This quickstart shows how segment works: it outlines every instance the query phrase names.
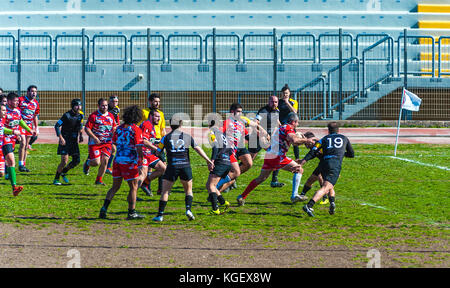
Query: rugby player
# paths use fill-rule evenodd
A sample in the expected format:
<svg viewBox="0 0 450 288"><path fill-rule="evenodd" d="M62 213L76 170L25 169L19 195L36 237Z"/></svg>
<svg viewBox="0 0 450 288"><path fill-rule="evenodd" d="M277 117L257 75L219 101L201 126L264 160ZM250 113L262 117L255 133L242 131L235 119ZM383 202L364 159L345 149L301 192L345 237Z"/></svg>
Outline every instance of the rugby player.
<svg viewBox="0 0 450 288"><path fill-rule="evenodd" d="M293 185L291 199L293 203L299 201L298 191L303 171L301 165L286 156L286 154L289 149L290 145L300 145L309 142L313 142L312 140L300 137L296 134L295 129L299 122L298 114L290 113L287 119L287 124L285 124L276 129L271 140L271 144L266 153L263 166L262 166L260 174L257 178L251 181L242 194L237 197L238 206L242 206L245 204L245 200L249 193L266 180L273 170L283 169L293 173Z"/></svg>
<svg viewBox="0 0 450 288"><path fill-rule="evenodd" d="M128 204L128 213L127 220L133 220L145 218L144 216L136 212L136 200L138 187L139 169L137 164L143 160L142 146L143 142L142 133L140 129L136 124L142 119L142 111L138 106L134 105L126 108L122 116L125 123L116 128L111 142L116 146L116 156L113 163L113 183L112 188L108 190L104 203L100 211L99 218L104 219L107 217L107 210L114 196L121 186L123 180L127 181L129 186L129 193L127 198Z"/></svg>
<svg viewBox="0 0 450 288"><path fill-rule="evenodd" d="M120 123L120 119L119 115L120 113L120 109L118 105L119 101L119 99L117 95L112 95L109 97L108 106L108 112L112 113L114 116L116 122L118 126ZM108 174L112 174L112 171L111 166L114 158L115 152L115 146L112 146L112 151L111 156L108 161L106 173Z"/></svg>
<svg viewBox="0 0 450 288"><path fill-rule="evenodd" d="M98 110L92 113L89 117L85 126L85 131L89 138L88 146L89 148L89 157L83 165L83 171L87 176L89 172L89 167L100 166L98 170L97 177L95 181L95 185L105 185L102 180L106 170L108 161L111 155L112 147L112 137L117 124L114 115L108 111L108 101L102 98L98 100Z"/></svg>
<svg viewBox="0 0 450 288"><path fill-rule="evenodd" d="M193 198L192 187L193 183L192 181L193 177L190 163L189 148L192 148L207 162L209 171L212 171L214 167L213 163L202 149L201 147L197 145L192 137L187 133L182 132L180 128L182 124L182 120L175 115L170 121L171 132L163 137L158 145L158 151L162 151L165 147L167 154L168 165L163 176L163 184L157 216L153 218L153 221L162 222L165 209L168 201L169 193L171 190L174 183L179 177L185 192L185 197L186 217L190 220L194 220L195 217L191 210Z"/></svg>
<svg viewBox="0 0 450 288"><path fill-rule="evenodd" d="M336 206L335 201L334 187L339 177L342 163L344 157L353 158L354 156L354 151L350 142L347 137L339 133L339 126L337 122L330 122L328 125L328 135L315 143L313 147L304 158L302 162L310 160L317 156L321 149L323 152L322 159L319 170L324 180L323 186L317 191L313 197L307 204L303 206L303 210L311 217L314 217L313 205L326 194L330 190L330 195L329 200L330 204L329 209L329 214L334 215Z"/></svg>
<svg viewBox="0 0 450 288"><path fill-rule="evenodd" d="M4 143L4 135L7 134L12 135L10 134L15 134L16 136L20 136L20 132L21 131L17 130L14 131L5 127L5 119L7 111L6 105L0 104L0 147L2 147ZM0 151L0 177L4 177L5 165L5 159L1 148Z"/></svg>
<svg viewBox="0 0 450 288"><path fill-rule="evenodd" d="M70 183L66 175L70 169L75 168L80 162L80 152L78 143L83 143L82 126L84 115L82 111L82 103L80 99L73 99L71 102L71 110L65 112L55 125L56 136L59 138L59 142L57 151L57 155L61 155L61 161L57 168L57 169L53 183L55 185L61 185L60 176L62 176L62 178L65 183ZM72 161L68 164L69 156L72 156Z"/></svg>
<svg viewBox="0 0 450 288"><path fill-rule="evenodd" d="M22 138L20 143L19 154L19 172L30 172L30 170L26 167L27 151L29 147L32 136L33 137L37 138L39 133L38 122L38 116L40 112L40 108L39 103L36 98L37 96L37 87L34 85L30 85L27 89L27 95L19 98L19 105L18 107L21 112L22 118L32 131L28 133L26 130L22 130Z"/></svg>
<svg viewBox="0 0 450 288"><path fill-rule="evenodd" d="M31 134L31 130L30 128L22 118L21 111L17 108L19 104L19 97L15 92L10 92L7 96L7 112L5 122L5 127L15 132L11 135L4 135L4 143L2 147L3 154L5 158L7 169L6 167L7 173L5 177L9 179L11 183L13 191L13 195L16 196L23 190L23 186L17 186L16 181L15 162L14 153L16 140L20 141L23 139L17 133L16 130L21 131L20 127Z"/></svg>
<svg viewBox="0 0 450 288"><path fill-rule="evenodd" d="M160 114L157 110L151 109L148 119L143 122L140 126L141 131L142 131L144 147L143 148L143 153L144 157L142 163L139 164L140 173L139 182L139 187L149 196L153 196L150 186L150 182L155 179L163 175L166 169L166 165L158 157L156 152L158 148L155 145L156 139L156 135L155 131L154 126L158 124L160 119ZM154 169L154 171L149 171L150 167ZM144 183L146 179L148 184Z"/></svg>

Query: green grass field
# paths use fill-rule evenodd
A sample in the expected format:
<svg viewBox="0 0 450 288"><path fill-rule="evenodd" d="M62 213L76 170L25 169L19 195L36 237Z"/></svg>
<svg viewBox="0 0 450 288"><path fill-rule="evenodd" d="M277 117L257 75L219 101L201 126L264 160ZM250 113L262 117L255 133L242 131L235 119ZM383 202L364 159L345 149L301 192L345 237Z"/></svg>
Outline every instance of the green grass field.
<svg viewBox="0 0 450 288"><path fill-rule="evenodd" d="M210 204L206 201L207 195L205 185L208 175L208 170L202 159L191 150L194 179L194 201L192 210L196 217L196 221L188 221L184 214L184 194L180 182L175 184L166 209L166 214L162 223L153 223L151 219L157 214L159 196L147 197L141 190L138 195L146 200L137 204L137 210L147 216L143 221L126 221L127 204L126 199L128 186L124 183L109 207L108 220L97 219L105 195L112 182L110 174L105 176L106 187L94 185L97 168L92 168L89 177L82 174L82 165L69 172L70 185L57 186L51 185L60 158L56 154L56 145L33 145L37 150L30 153L27 166L33 171L28 174L18 172L17 181L26 188L17 198L12 196L9 181L1 180L0 209L0 222L7 223L46 225L52 223L88 227L92 224L105 223L136 229L149 225L158 225L172 229L194 229L206 232L213 237L237 238L244 234L260 235L257 240L270 246L272 237L288 242L316 241L324 245L354 248L375 248L407 251L398 260L406 266L420 267L424 265L439 266L448 265L449 208L450 176L449 167L450 145L399 145L397 157L412 160L416 163L391 158L393 151L393 145L354 145L356 155L355 159L344 159L341 176L336 186L336 215L328 215L328 207L315 204L316 217L310 218L302 210L302 203L290 204L292 175L284 171L280 172L280 180L286 184L285 188L271 189L269 180L261 185L248 196L245 206L237 207L236 198L251 180L258 175L262 164L262 157L257 157L253 168L238 179L238 188L223 195L232 205L228 213L218 216L209 215ZM426 249L436 251L433 257L420 260L414 251ZM317 159L306 164L302 185L317 165ZM82 161L87 157L87 145L81 145ZM309 198L319 186L317 182L308 193ZM361 254L354 262L364 262L366 256ZM154 193L157 186L156 180L152 185ZM422 164L431 164L439 167L426 166ZM301 149L302 154L306 153L306 149Z"/></svg>

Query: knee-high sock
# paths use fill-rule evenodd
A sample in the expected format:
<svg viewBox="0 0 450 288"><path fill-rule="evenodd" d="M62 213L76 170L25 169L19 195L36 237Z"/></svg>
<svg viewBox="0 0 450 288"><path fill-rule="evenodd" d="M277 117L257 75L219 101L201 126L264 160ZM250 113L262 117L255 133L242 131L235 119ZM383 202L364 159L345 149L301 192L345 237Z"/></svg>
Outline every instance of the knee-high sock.
<svg viewBox="0 0 450 288"><path fill-rule="evenodd" d="M8 171L9 177L11 184L13 187L16 186L16 176L15 167L8 167Z"/></svg>
<svg viewBox="0 0 450 288"><path fill-rule="evenodd" d="M228 175L224 178L221 178L218 183L216 187L219 191L220 187L221 187L226 183L230 182L231 180L231 179Z"/></svg>
<svg viewBox="0 0 450 288"><path fill-rule="evenodd" d="M274 170L272 173L272 182L278 182L278 178L279 170Z"/></svg>
<svg viewBox="0 0 450 288"><path fill-rule="evenodd" d="M302 174L298 173L294 173L293 175L293 179L292 184L293 182L292 191L291 197L297 196L302 176Z"/></svg>
<svg viewBox="0 0 450 288"><path fill-rule="evenodd" d="M252 180L246 188L242 194L242 197L245 199L251 191L255 189L259 184L255 181L257 180Z"/></svg>

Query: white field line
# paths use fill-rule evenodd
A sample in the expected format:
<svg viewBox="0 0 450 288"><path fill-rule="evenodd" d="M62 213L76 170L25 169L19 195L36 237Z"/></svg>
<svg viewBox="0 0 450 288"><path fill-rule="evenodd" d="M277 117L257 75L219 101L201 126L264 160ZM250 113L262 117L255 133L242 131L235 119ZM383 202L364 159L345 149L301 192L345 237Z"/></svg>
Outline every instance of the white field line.
<svg viewBox="0 0 450 288"><path fill-rule="evenodd" d="M388 157L390 158L400 160L406 161L412 163L425 166L436 168L448 171L450 171L450 168L442 166L435 165L427 163L419 162L420 161L411 160L406 158L402 158L393 156Z"/></svg>

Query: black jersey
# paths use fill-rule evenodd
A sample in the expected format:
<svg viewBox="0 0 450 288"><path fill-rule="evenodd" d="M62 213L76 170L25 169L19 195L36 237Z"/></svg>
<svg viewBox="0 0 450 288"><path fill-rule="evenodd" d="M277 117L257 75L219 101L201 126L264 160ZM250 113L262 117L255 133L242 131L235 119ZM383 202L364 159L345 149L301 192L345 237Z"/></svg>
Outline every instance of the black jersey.
<svg viewBox="0 0 450 288"><path fill-rule="evenodd" d="M80 110L80 113L76 113L71 110L63 114L59 121L55 124L55 128L57 136L59 137L60 133L65 139L73 138L77 138L80 132L82 127L82 123L84 116L84 115Z"/></svg>
<svg viewBox="0 0 450 288"><path fill-rule="evenodd" d="M108 104L108 112L112 113L117 124L119 125L120 123L119 112L120 114L120 108L117 106L113 108L110 108Z"/></svg>
<svg viewBox="0 0 450 288"><path fill-rule="evenodd" d="M231 165L230 158L234 151L234 147L232 143L228 141L226 135L217 128L212 128L210 131L209 138L212 148L212 153L211 160L214 160L215 165Z"/></svg>
<svg viewBox="0 0 450 288"><path fill-rule="evenodd" d="M278 109L273 109L268 105L266 105L258 110L256 117L260 122L260 124L267 132L270 136L274 132L277 127L278 129L279 113L280 113Z"/></svg>
<svg viewBox="0 0 450 288"><path fill-rule="evenodd" d="M280 100L278 106L279 114L279 118L280 122L282 125L286 124L288 115L292 112L287 105L284 100ZM295 109L297 105L298 105L296 101L292 99L288 99L289 102Z"/></svg>
<svg viewBox="0 0 450 288"><path fill-rule="evenodd" d="M310 151L304 158L307 162L317 156L322 152L322 159L324 160L334 158L338 159L340 162L345 157L354 158L354 151L351 144L349 140L346 136L336 133L332 133L334 134L329 134L320 140L316 142L314 146Z"/></svg>
<svg viewBox="0 0 450 288"><path fill-rule="evenodd" d="M158 145L160 151L165 148L166 150L168 165L177 168L181 168L190 167L190 163L189 150L190 147L196 147L197 145L194 140L189 134L182 132L178 130L174 130L168 134L163 137Z"/></svg>

